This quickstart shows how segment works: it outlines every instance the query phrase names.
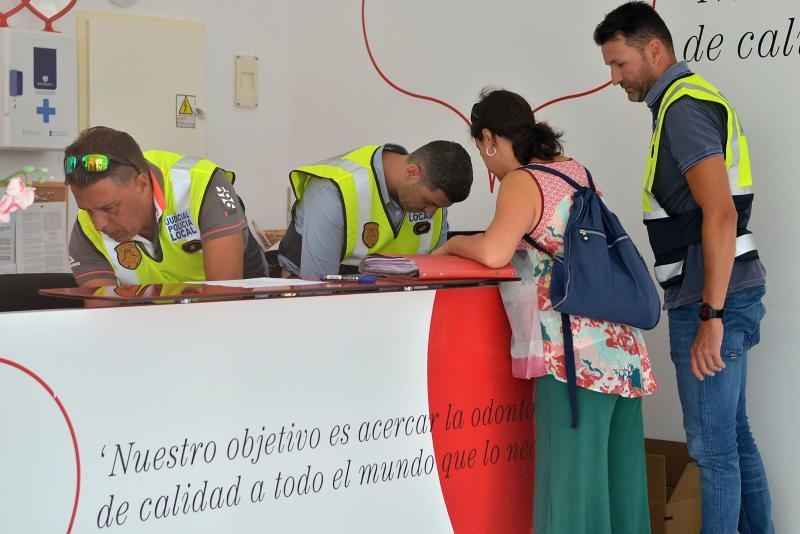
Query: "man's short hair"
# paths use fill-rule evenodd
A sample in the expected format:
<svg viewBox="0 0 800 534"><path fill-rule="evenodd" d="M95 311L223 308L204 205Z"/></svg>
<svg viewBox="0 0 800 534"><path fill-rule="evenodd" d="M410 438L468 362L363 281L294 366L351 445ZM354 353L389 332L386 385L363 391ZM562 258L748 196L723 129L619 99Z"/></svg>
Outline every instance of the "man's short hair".
<svg viewBox="0 0 800 534"><path fill-rule="evenodd" d="M670 51L674 53L673 43L671 34L665 22L651 5L642 1L630 1L618 7L606 15L604 19L596 28L594 32L594 40L597 45L602 45L620 35L624 37L627 43L641 50L647 42L655 38L663 42Z"/></svg>
<svg viewBox="0 0 800 534"><path fill-rule="evenodd" d="M408 161L420 166L422 174L423 183L431 189L440 189L446 196L450 202L455 203L465 200L469 195L473 179L473 172L471 159L463 146L458 143L442 140L437 140L426 144L409 154Z"/></svg>
<svg viewBox="0 0 800 534"><path fill-rule="evenodd" d="M128 133L102 126L97 126L83 130L76 140L65 149L65 156L76 156L80 157L89 154L101 154L109 156L115 160L110 160L108 170L101 172L87 172L79 162L74 171L65 176L65 184L83 187L91 185L105 178L113 178L120 181L127 182L139 173L146 173L148 169L148 164L138 144Z"/></svg>

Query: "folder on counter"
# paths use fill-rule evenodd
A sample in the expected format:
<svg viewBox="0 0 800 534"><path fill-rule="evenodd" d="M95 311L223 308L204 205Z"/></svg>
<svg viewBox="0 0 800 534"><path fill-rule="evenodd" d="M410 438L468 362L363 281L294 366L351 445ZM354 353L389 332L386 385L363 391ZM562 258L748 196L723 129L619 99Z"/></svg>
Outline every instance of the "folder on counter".
<svg viewBox="0 0 800 534"><path fill-rule="evenodd" d="M437 280L456 279L514 279L518 277L516 269L510 264L500 268L490 268L472 260L453 255L429 255L425 254L405 255L374 254L366 257L360 262L359 269L361 273L390 277L412 278Z"/></svg>

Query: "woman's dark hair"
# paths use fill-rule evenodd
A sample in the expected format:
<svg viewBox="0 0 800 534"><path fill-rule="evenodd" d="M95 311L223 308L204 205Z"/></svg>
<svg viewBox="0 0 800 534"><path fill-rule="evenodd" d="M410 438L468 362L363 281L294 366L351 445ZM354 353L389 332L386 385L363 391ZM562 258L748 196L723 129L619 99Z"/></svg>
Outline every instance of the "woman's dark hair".
<svg viewBox="0 0 800 534"><path fill-rule="evenodd" d="M479 101L473 106L471 116L471 136L476 140L482 140L482 129L487 129L494 134L509 139L512 143L514 155L521 164L527 164L534 158L548 161L563 154L563 146L560 140L563 134L555 131L545 122L536 122L531 106L522 96L510 91L485 89L481 92Z"/></svg>

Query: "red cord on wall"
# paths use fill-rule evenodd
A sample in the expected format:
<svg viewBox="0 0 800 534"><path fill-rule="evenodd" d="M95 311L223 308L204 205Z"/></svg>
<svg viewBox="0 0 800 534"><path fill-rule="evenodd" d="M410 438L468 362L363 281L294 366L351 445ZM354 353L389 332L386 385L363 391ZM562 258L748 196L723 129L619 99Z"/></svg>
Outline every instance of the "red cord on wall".
<svg viewBox="0 0 800 534"><path fill-rule="evenodd" d="M414 98L430 101L443 106L449 109L455 113L470 127L471 123L467 117L452 105L441 99L412 92L400 87L385 75L375 59L371 49L367 33L365 11L366 0L362 0L361 13L363 38L370 61L381 78L391 87L401 93ZM599 91L609 86L611 81L605 83L590 90L570 95L563 96L549 101L533 109L534 113L556 103L589 95ZM490 192L493 192L496 177L490 173L488 173ZM653 0L652 5L655 10L656 5L656 0Z"/></svg>

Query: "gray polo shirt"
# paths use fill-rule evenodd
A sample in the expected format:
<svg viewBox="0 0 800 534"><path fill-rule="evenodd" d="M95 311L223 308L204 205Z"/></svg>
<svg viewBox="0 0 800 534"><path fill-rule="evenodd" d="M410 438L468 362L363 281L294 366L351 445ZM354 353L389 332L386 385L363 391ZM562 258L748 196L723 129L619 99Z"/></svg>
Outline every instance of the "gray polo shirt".
<svg viewBox="0 0 800 534"><path fill-rule="evenodd" d="M653 193L661 206L670 214L684 213L698 208L684 176L687 170L706 158L717 155L724 155L724 148L727 144L726 111L721 105L688 97L682 97L671 105L665 115L653 189ZM665 309L672 309L687 304L701 301L704 285L704 268L702 244L689 245L686 256L683 281L665 289ZM729 293L765 284L766 271L759 260L755 259L734 262L728 289ZM661 100L666 89L675 80L692 74L685 61L680 61L666 71L646 95L645 101L652 113L654 129Z"/></svg>
<svg viewBox="0 0 800 534"><path fill-rule="evenodd" d="M345 220L341 197L337 185L330 180L312 177L294 211L292 223L302 239L300 266L296 265L282 253L277 257L281 266L293 274L301 277L314 279L324 274L334 274L339 272L345 236ZM376 151L373 157L373 167L382 198L386 200L385 206L391 223L395 231L399 229L405 216L405 210L389 195L384 173L382 156L384 150L405 155L409 153L403 146L392 144L385 144ZM444 209L441 235L437 247L446 241L448 228L447 221L447 210Z"/></svg>

